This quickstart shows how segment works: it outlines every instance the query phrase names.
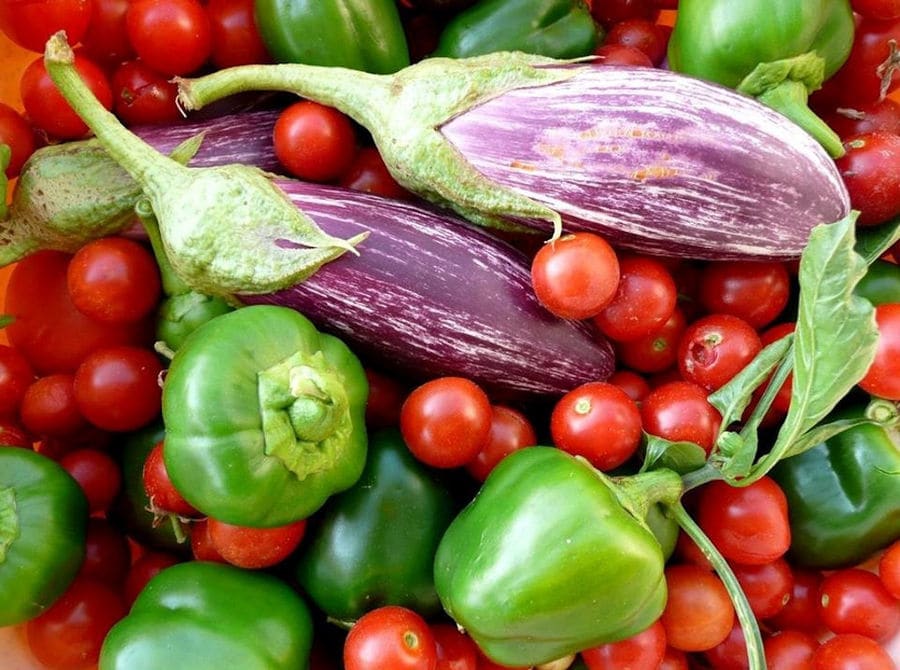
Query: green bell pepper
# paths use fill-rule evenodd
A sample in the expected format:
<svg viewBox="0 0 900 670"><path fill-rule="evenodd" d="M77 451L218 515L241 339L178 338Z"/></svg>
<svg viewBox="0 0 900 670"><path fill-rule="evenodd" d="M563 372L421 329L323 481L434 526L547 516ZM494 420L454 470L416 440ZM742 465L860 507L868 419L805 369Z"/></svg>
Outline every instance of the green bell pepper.
<svg viewBox="0 0 900 670"><path fill-rule="evenodd" d="M312 644L312 620L308 608L300 596L282 581L269 574L244 570L225 564L190 561L167 568L153 577L139 594L128 615L113 626L102 644L99 665L100 670L157 670L168 667L187 668L194 670L221 670L225 668L239 668L243 670L290 670L307 668Z"/></svg>
<svg viewBox="0 0 900 670"><path fill-rule="evenodd" d="M837 71L849 55L854 35L854 23L850 0L681 0L668 47L669 66L675 71L722 84L753 96L787 116L818 140L833 157L845 153L840 138L807 107L808 96Z"/></svg>
<svg viewBox="0 0 900 670"><path fill-rule="evenodd" d="M586 462L553 447L524 447L503 459L488 477L478 494L450 525L440 543L435 560L435 586L445 610L495 662L515 666L538 665L596 645L624 639L646 628L662 614L667 596L662 548L644 521L649 507L659 501L675 503L683 489L678 474L664 469L615 480L595 470Z"/></svg>
<svg viewBox="0 0 900 670"><path fill-rule="evenodd" d="M88 516L88 504L80 486L58 463L29 449L0 446L0 594L0 627L18 624L38 616L68 588L81 566L85 553L85 535Z"/></svg>
<svg viewBox="0 0 900 670"><path fill-rule="evenodd" d="M486 54L498 51L517 51L557 58L574 58L592 54L599 40L599 30L583 0L482 0L451 18L443 28L433 56L460 58Z"/></svg>
<svg viewBox="0 0 900 670"><path fill-rule="evenodd" d="M857 564L900 537L900 438L896 429L868 423L849 428L807 451L779 462L770 473L786 495L789 507L792 539L789 555L796 565L820 569L833 569ZM835 414L831 419L849 419L863 417L865 405L851 407Z"/></svg>
<svg viewBox="0 0 900 670"><path fill-rule="evenodd" d="M332 498L313 519L301 548L297 568L298 581L314 602L333 620L352 622L370 610L383 605L399 605L409 607L425 617L441 611L433 580L433 562L438 543L457 509L450 491L433 472L414 458L396 429L386 429L371 436L366 467L358 482L348 490Z"/></svg>
<svg viewBox="0 0 900 670"><path fill-rule="evenodd" d="M391 74L410 64L409 50L395 0L254 0L256 24L267 50L276 62L295 63L342 67L380 74Z"/></svg>
<svg viewBox="0 0 900 670"><path fill-rule="evenodd" d="M881 259L877 259L869 265L866 273L854 288L854 293L868 300L875 306L887 303L900 303L900 266Z"/></svg>
<svg viewBox="0 0 900 670"><path fill-rule="evenodd" d="M339 338L319 332L307 318L287 307L254 304L214 318L193 332L173 356L163 387L162 408L166 431L165 466L174 485L197 510L218 520L243 526L264 527L284 525L310 516L333 494L349 487L360 477L366 457L365 405L368 393L367 379L360 361Z"/></svg>

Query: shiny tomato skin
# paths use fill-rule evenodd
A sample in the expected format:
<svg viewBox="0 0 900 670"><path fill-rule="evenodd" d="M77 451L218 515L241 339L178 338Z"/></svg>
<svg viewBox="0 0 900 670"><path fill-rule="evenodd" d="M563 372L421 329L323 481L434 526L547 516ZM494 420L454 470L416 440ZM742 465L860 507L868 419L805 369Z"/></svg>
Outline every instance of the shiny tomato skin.
<svg viewBox="0 0 900 670"><path fill-rule="evenodd" d="M273 144L276 157L291 175L313 182L329 182L337 180L351 167L357 150L355 129L348 116L332 107L306 100L292 104L283 110L276 121L273 131Z"/></svg>
<svg viewBox="0 0 900 670"><path fill-rule="evenodd" d="M87 31L91 18L92 0L0 0L0 29L12 41L30 51L42 53L48 39L57 31L64 30L70 43L74 45L80 41Z"/></svg>
<svg viewBox="0 0 900 670"><path fill-rule="evenodd" d="M704 309L710 313L723 313L741 318L756 329L767 326L774 321L785 308L790 297L791 285L790 275L784 263L772 261L709 262L702 270L699 285L699 299Z"/></svg>
<svg viewBox="0 0 900 670"><path fill-rule="evenodd" d="M656 670L662 662L665 655L667 644L665 629L661 621L657 620L643 631L623 640L590 648L582 651L581 656L587 666L588 670L615 670L626 667L635 670Z"/></svg>
<svg viewBox="0 0 900 670"><path fill-rule="evenodd" d="M669 645L682 651L690 652L705 651L713 648L724 641L732 630L735 619L735 613L726 589L716 574L696 565L684 564L667 567L665 574L669 592L666 606L661 618Z"/></svg>
<svg viewBox="0 0 900 670"><path fill-rule="evenodd" d="M36 139L31 124L15 109L4 103L0 102L0 144L5 144L11 151L10 159L5 171L6 177L12 179L18 176L24 163L36 149Z"/></svg>
<svg viewBox="0 0 900 670"><path fill-rule="evenodd" d="M484 481L492 469L506 456L520 448L537 444L537 438L533 425L527 416L519 410L502 405L492 405L491 418L491 425L487 441L479 450L475 457L464 464L467 471L477 480Z"/></svg>
<svg viewBox="0 0 900 670"><path fill-rule="evenodd" d="M850 195L851 205L860 212L857 223L860 227L880 224L900 214L900 135L882 131L874 131L853 136L843 142L846 153L835 161Z"/></svg>
<svg viewBox="0 0 900 670"><path fill-rule="evenodd" d="M878 327L879 335L876 350L875 358L859 384L860 388L873 395L890 400L900 401L900 346L900 303L885 303L875 307L875 316Z"/></svg>
<svg viewBox="0 0 900 670"><path fill-rule="evenodd" d="M212 46L211 59L214 66L219 69L241 65L270 62L271 58L260 35L255 21L253 0L208 0L206 7L210 21Z"/></svg>
<svg viewBox="0 0 900 670"><path fill-rule="evenodd" d="M716 390L728 382L750 362L762 348L760 337L754 328L744 319L728 314L716 313L701 318L689 324L679 340L677 364L682 378L698 385L710 392Z"/></svg>
<svg viewBox="0 0 900 670"><path fill-rule="evenodd" d="M642 401L640 407L642 426L647 433L675 442L691 442L698 445L708 453L712 451L721 423L721 414L708 402L706 391L696 384L686 381L670 381L652 389Z"/></svg>
<svg viewBox="0 0 900 670"><path fill-rule="evenodd" d="M387 668L394 670L437 670L437 649L433 634L425 620L412 610L397 606L383 606L367 612L355 622L344 643L343 658L346 670L383 670Z"/></svg>
<svg viewBox="0 0 900 670"><path fill-rule="evenodd" d="M270 567L282 562L298 547L305 534L306 520L301 520L283 526L264 528L253 528L224 523L208 517L206 529L212 546L225 561L244 569L258 569Z"/></svg>
<svg viewBox="0 0 900 670"><path fill-rule="evenodd" d="M186 75L194 72L206 63L212 51L212 32L209 17L203 4L196 0L135 0L128 9L125 21L126 33L138 57L154 70L166 76Z"/></svg>
<svg viewBox="0 0 900 670"><path fill-rule="evenodd" d="M900 631L900 606L887 589L876 574L861 568L846 568L832 572L825 576L820 588L819 610L821 619L828 629L837 634L860 634L880 642L888 641Z"/></svg>

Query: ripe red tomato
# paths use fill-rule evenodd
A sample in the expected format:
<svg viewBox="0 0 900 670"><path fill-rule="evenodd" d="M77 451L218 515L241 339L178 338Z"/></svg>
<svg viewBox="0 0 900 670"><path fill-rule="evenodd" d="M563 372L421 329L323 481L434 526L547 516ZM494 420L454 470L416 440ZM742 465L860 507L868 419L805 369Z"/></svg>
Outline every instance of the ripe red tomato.
<svg viewBox="0 0 900 670"><path fill-rule="evenodd" d="M879 131L900 134L900 103L892 98L886 98L881 101L859 105L851 109L841 108L822 115L823 120L843 139L856 135L875 131Z"/></svg>
<svg viewBox="0 0 900 670"><path fill-rule="evenodd" d="M718 576L708 570L691 564L669 566L665 571L668 593L668 599L661 619L669 646L684 651L704 651L712 648L724 641L731 631L735 620L735 613L727 591Z"/></svg>
<svg viewBox="0 0 900 670"><path fill-rule="evenodd" d="M622 389L630 398L636 402L640 402L650 391L650 387L648 381L641 375L632 371L623 369L615 372L607 379L608 383L615 385Z"/></svg>
<svg viewBox="0 0 900 670"><path fill-rule="evenodd" d="M822 643L813 654L812 663L813 670L893 670L896 666L894 661L885 649L875 641L864 636L853 634L842 634L831 638Z"/></svg>
<svg viewBox="0 0 900 670"><path fill-rule="evenodd" d="M766 624L775 630L796 630L818 636L823 627L819 614L819 589L823 578L821 573L817 571L793 568L793 582L789 599L783 608L773 617L767 620Z"/></svg>
<svg viewBox="0 0 900 670"><path fill-rule="evenodd" d="M412 195L399 184L389 172L378 150L374 147L364 146L358 150L353 161L339 179L339 185L349 189L396 199L409 199Z"/></svg>
<svg viewBox="0 0 900 670"><path fill-rule="evenodd" d="M33 61L23 72L20 82L20 92L24 108L28 118L33 125L55 139L66 140L78 139L88 134L88 127L69 105L50 78L44 65L42 56ZM82 54L75 52L74 65L82 79L101 104L108 110L112 108L112 90L105 72L92 61Z"/></svg>
<svg viewBox="0 0 900 670"><path fill-rule="evenodd" d="M218 562L225 563L227 562L214 546L209 534L207 518L200 518L191 522L190 529L190 539L192 555L197 560Z"/></svg>
<svg viewBox="0 0 900 670"><path fill-rule="evenodd" d="M878 574L884 586L893 597L900 600L900 539L886 549L879 560L878 567Z"/></svg>
<svg viewBox="0 0 900 670"><path fill-rule="evenodd" d="M879 130L851 137L844 141L846 153L835 161L850 195L851 205L860 212L857 224L863 226L880 224L900 214L900 135Z"/></svg>
<svg viewBox="0 0 900 670"><path fill-rule="evenodd" d="M732 261L728 262L713 262L706 264L701 273L698 289L698 297L704 309L710 313L723 313L742 318L754 328L759 329L772 323L786 307L790 294L790 276L784 263L761 261Z"/></svg>
<svg viewBox="0 0 900 670"><path fill-rule="evenodd" d="M859 385L864 390L873 395L890 400L900 400L900 371L897 366L900 361L900 303L884 303L875 308L876 320L879 334L875 358Z"/></svg>
<svg viewBox="0 0 900 670"><path fill-rule="evenodd" d="M82 47L87 55L100 64L107 65L117 64L134 57L134 50L127 37L125 19L131 0L91 0L92 11L90 21L86 32L82 40Z"/></svg>
<svg viewBox="0 0 900 670"><path fill-rule="evenodd" d="M697 522L725 558L732 562L750 565L759 565L773 562L784 555L790 546L791 536L788 514L787 499L775 480L764 476L750 485L737 487L723 481L714 481L704 486L699 495Z"/></svg>
<svg viewBox="0 0 900 670"><path fill-rule="evenodd" d="M435 640L437 656L436 670L476 670L478 659L477 646L469 636L462 632L455 625L446 623L435 623L430 625L431 632Z"/></svg>
<svg viewBox="0 0 900 670"><path fill-rule="evenodd" d="M271 58L262 40L255 21L253 0L209 0L205 6L210 20L212 45L211 62L219 69L240 65L271 62Z"/></svg>
<svg viewBox="0 0 900 670"><path fill-rule="evenodd" d="M26 390L22 400L19 415L23 426L32 434L41 438L50 437L68 437L74 435L89 425L77 405L74 389L74 376L69 373L57 373L36 379Z"/></svg>
<svg viewBox="0 0 900 670"><path fill-rule="evenodd" d="M675 281L668 269L661 262L648 257L633 255L624 255L619 260L620 277L615 297L592 319L600 331L610 339L617 341L626 341L648 336L659 330L671 316L676 306L677 292Z"/></svg>
<svg viewBox="0 0 900 670"><path fill-rule="evenodd" d="M406 390L395 378L366 367L366 373L369 389L366 407L366 425L371 428L381 428L399 425L400 410L406 395Z"/></svg>
<svg viewBox="0 0 900 670"><path fill-rule="evenodd" d="M151 550L143 553L130 567L123 588L123 596L129 608L149 580L163 570L180 562L179 558L169 553Z"/></svg>
<svg viewBox="0 0 900 670"><path fill-rule="evenodd" d="M721 414L707 401L707 393L700 387L692 382L682 381L671 381L654 388L641 402L640 411L643 428L648 433L675 442L691 442L700 446L709 454L712 450L721 424Z"/></svg>
<svg viewBox="0 0 900 670"><path fill-rule="evenodd" d="M854 11L864 17L872 18L880 20L888 20L900 18L900 0L851 0L851 5Z"/></svg>
<svg viewBox="0 0 900 670"><path fill-rule="evenodd" d="M88 519L87 525L85 557L78 575L105 582L113 586L123 586L130 568L131 562L131 547L128 537L108 520L102 517L95 516Z"/></svg>
<svg viewBox="0 0 900 670"><path fill-rule="evenodd" d="M790 599L793 586L794 578L790 565L784 558L779 558L772 562L758 565L749 565L735 564L731 567L747 598L751 608L756 617L761 620L770 618L778 614L785 606Z"/></svg>
<svg viewBox="0 0 900 670"><path fill-rule="evenodd" d="M35 381L35 373L26 358L17 350L9 346L0 344L0 416L16 416L28 387Z"/></svg>
<svg viewBox="0 0 900 670"><path fill-rule="evenodd" d="M820 587L820 617L827 628L836 634L860 634L880 642L891 639L900 629L900 607L876 574L860 568L845 568L831 573L825 576Z"/></svg>
<svg viewBox="0 0 900 670"><path fill-rule="evenodd" d="M755 329L743 319L727 314L711 314L689 324L679 341L678 348L678 366L681 376L709 391L716 390L728 382L750 362L762 348L761 340Z"/></svg>
<svg viewBox="0 0 900 670"><path fill-rule="evenodd" d="M604 238L596 234L579 232L562 237L541 247L532 259L531 274L535 294L542 305L555 316L567 319L588 319L598 314L615 296L620 276L618 257L615 251Z"/></svg>
<svg viewBox="0 0 900 670"><path fill-rule="evenodd" d="M731 630L724 640L712 648L703 652L703 656L710 665L717 670L749 670L749 660L746 645L746 640L740 623L736 621Z"/></svg>
<svg viewBox="0 0 900 670"><path fill-rule="evenodd" d="M343 658L346 670L383 670L387 668L394 670L437 670L437 652L435 640L428 625L422 617L410 609L397 606L384 606L370 611L359 618L350 630L344 643Z"/></svg>
<svg viewBox="0 0 900 670"><path fill-rule="evenodd" d="M609 29L617 23L631 19L640 18L655 21L659 12L657 4L652 0L595 0L591 3L591 12L595 19L605 28Z"/></svg>
<svg viewBox="0 0 900 670"><path fill-rule="evenodd" d="M121 469L114 459L105 452L98 449L86 448L80 448L67 453L60 459L60 463L78 483L84 492L88 502L90 514L106 512L121 489L122 481Z"/></svg>
<svg viewBox="0 0 900 670"><path fill-rule="evenodd" d="M604 43L596 48L594 53L598 58L597 63L600 65L609 65L639 67L653 67L653 62L646 53L635 47L622 44L606 44Z"/></svg>
<svg viewBox="0 0 900 670"><path fill-rule="evenodd" d="M6 178L11 179L18 176L25 161L29 158L36 148L34 133L30 124L19 112L4 103L0 103L0 144L4 144L9 148L11 153L9 162L5 170Z"/></svg>
<svg viewBox="0 0 900 670"><path fill-rule="evenodd" d="M144 490L149 500L152 511L159 514L173 514L183 517L201 516L197 510L186 501L182 495L173 485L167 473L164 461L164 442L160 441L154 445L148 454L142 469L142 481Z"/></svg>
<svg viewBox="0 0 900 670"><path fill-rule="evenodd" d="M65 30L70 45L78 43L84 36L91 18L91 0L32 0L25 2L18 0L0 0L0 29L11 40L27 50L42 53L48 39L58 31Z"/></svg>
<svg viewBox="0 0 900 670"><path fill-rule="evenodd" d="M677 305L672 314L660 329L649 335L624 342L617 343L616 347L617 355L622 364L636 371L649 374L663 372L675 365L677 358L677 345L686 327L686 319L684 313Z"/></svg>
<svg viewBox="0 0 900 670"><path fill-rule="evenodd" d="M813 670L812 659L815 652L819 645L819 641L807 633L794 630L787 630L768 636L764 641L764 651L768 670Z"/></svg>
<svg viewBox="0 0 900 670"><path fill-rule="evenodd" d="M636 452L642 437L641 413L636 402L617 386L604 382L589 382L578 387L562 396L554 406L550 422L551 435L555 445L568 453L584 457L596 468L602 471L609 471L623 464Z"/></svg>
<svg viewBox="0 0 900 670"><path fill-rule="evenodd" d="M289 173L299 178L316 182L328 182L337 180L351 167L357 150L355 129L349 117L332 107L306 100L291 105L280 114L273 129L274 154Z"/></svg>
<svg viewBox="0 0 900 670"><path fill-rule="evenodd" d="M281 526L264 528L253 528L224 523L212 518L207 518L207 532L213 548L229 563L245 569L259 569L273 566L285 560L298 547L304 536L306 527L306 520L301 520Z"/></svg>
<svg viewBox="0 0 900 670"><path fill-rule="evenodd" d="M487 442L490 434L492 419L492 408L489 398L482 388L468 379L457 377L443 377L426 382L413 390L408 396L401 409L400 420L400 430L406 444L415 457L427 465L440 468L450 468L463 466L474 458Z"/></svg>
<svg viewBox="0 0 900 670"><path fill-rule="evenodd" d="M643 631L621 641L609 643L583 650L581 656L589 670L617 670L623 668L629 668L633 670L656 670L662 662L665 655L667 644L665 629L661 621L657 620Z"/></svg>
<svg viewBox="0 0 900 670"><path fill-rule="evenodd" d="M203 5L197 0L135 0L127 10L125 23L128 38L138 56L151 68L164 75L173 76L193 73L206 63L212 51L212 32L209 18Z"/></svg>
<svg viewBox="0 0 900 670"><path fill-rule="evenodd" d="M166 76L158 73L138 59L121 62L113 73L111 83L114 96L114 112L125 125L154 124L174 123L181 119L181 114L176 103L177 85Z"/></svg>
<svg viewBox="0 0 900 670"><path fill-rule="evenodd" d="M670 29L666 26L661 25L645 18L632 18L615 23L607 33L602 45L618 45L630 47L639 50L647 56L653 66L658 66L665 58Z"/></svg>
<svg viewBox="0 0 900 670"><path fill-rule="evenodd" d="M481 447L476 456L465 464L467 471L475 478L480 481L484 481L492 469L506 456L520 448L537 444L537 437L534 429L528 417L518 410L501 405L493 405L491 413L491 425L487 442Z"/></svg>

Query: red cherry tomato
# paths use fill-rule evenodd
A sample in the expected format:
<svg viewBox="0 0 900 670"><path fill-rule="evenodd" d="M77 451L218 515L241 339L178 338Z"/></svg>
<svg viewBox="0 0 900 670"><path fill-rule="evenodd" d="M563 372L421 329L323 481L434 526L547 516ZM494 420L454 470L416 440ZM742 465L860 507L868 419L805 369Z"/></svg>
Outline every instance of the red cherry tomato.
<svg viewBox="0 0 900 670"><path fill-rule="evenodd" d="M639 374L629 370L618 370L609 377L608 382L622 389L630 398L636 402L640 402L650 391L650 386L646 379Z"/></svg>
<svg viewBox="0 0 900 670"><path fill-rule="evenodd" d="M142 469L142 481L144 490L149 500L152 511L159 514L173 514L183 517L201 516L197 510L186 501L182 495L173 485L168 475L164 461L164 441L160 441L154 445L148 454Z"/></svg>
<svg viewBox="0 0 900 670"><path fill-rule="evenodd" d="M91 0L92 11L87 31L82 40L82 46L86 54L100 64L107 64L111 65L123 62L134 57L134 50L127 36L125 23L127 10L132 0Z"/></svg>
<svg viewBox="0 0 900 670"><path fill-rule="evenodd" d="M767 620L766 624L775 630L796 630L817 636L823 628L819 613L819 591L823 576L816 571L794 568L793 573L793 582L789 598L784 607L773 617Z"/></svg>
<svg viewBox="0 0 900 670"><path fill-rule="evenodd" d="M659 12L658 7L653 0L594 0L591 4L591 12L595 19L605 28L609 28L620 22L636 18L640 18L655 21Z"/></svg>
<svg viewBox="0 0 900 670"><path fill-rule="evenodd" d="M27 120L16 110L4 103L0 103L0 144L4 144L11 150L10 160L5 170L6 178L11 179L18 176L25 161L29 158L36 148L36 144L33 129Z"/></svg>
<svg viewBox="0 0 900 670"><path fill-rule="evenodd" d="M900 135L879 130L851 137L844 141L846 153L835 161L850 195L851 205L860 212L857 224L863 226L880 224L900 214Z"/></svg>
<svg viewBox="0 0 900 670"><path fill-rule="evenodd" d="M397 380L383 373L367 368L366 373L369 389L366 407L366 425L372 428L381 428L398 425L402 405L406 395L406 390Z"/></svg>
<svg viewBox="0 0 900 670"><path fill-rule="evenodd" d="M645 18L633 18L615 23L607 33L603 45L618 45L630 47L638 50L646 55L654 66L658 66L665 58L670 29Z"/></svg>
<svg viewBox="0 0 900 670"><path fill-rule="evenodd" d="M41 437L68 437L76 434L89 424L78 407L75 396L73 375L68 373L58 373L38 378L26 389L20 409L20 418L24 427L32 434Z"/></svg>
<svg viewBox="0 0 900 670"><path fill-rule="evenodd" d="M305 533L306 521L302 520L281 526L265 528L253 528L229 524L208 517L207 522L207 530L212 546L227 562L242 568L255 569L270 567L284 561L299 545Z"/></svg>
<svg viewBox="0 0 900 670"><path fill-rule="evenodd" d="M880 20L888 20L900 18L900 0L851 0L851 5L854 11L864 17L872 18Z"/></svg>
<svg viewBox="0 0 900 670"><path fill-rule="evenodd" d="M197 0L135 0L128 9L126 15L126 30L129 40L138 56L151 68L167 76L186 75L198 70L209 58L212 48L212 32L209 18L203 5Z"/></svg>
<svg viewBox="0 0 900 670"><path fill-rule="evenodd" d="M743 319L726 314L711 314L689 324L679 341L678 348L678 367L682 377L710 391L716 390L728 382L750 362L762 348L761 340L755 329Z"/></svg>
<svg viewBox="0 0 900 670"><path fill-rule="evenodd" d="M19 420L13 417L0 417L0 445L25 448L33 448L34 437L26 430Z"/></svg>
<svg viewBox="0 0 900 670"><path fill-rule="evenodd" d="M44 65L42 56L33 61L23 72L20 82L20 92L24 108L28 118L34 126L56 139L69 140L81 138L88 133L88 127L69 105L50 78ZM99 66L82 54L76 52L74 62L76 70L97 99L107 110L112 109L112 90L105 73Z"/></svg>
<svg viewBox="0 0 900 670"><path fill-rule="evenodd" d="M712 451L721 423L721 414L707 401L707 392L694 383L685 381L672 381L663 384L652 390L641 402L640 410L643 428L648 433L675 442L691 442L700 446L708 453Z"/></svg>
<svg viewBox="0 0 900 670"><path fill-rule="evenodd" d="M369 146L363 146L357 152L355 158L339 180L339 185L349 189L397 199L409 199L413 196L397 182L388 170L380 154L376 148Z"/></svg>
<svg viewBox="0 0 900 670"><path fill-rule="evenodd" d="M574 233L545 244L534 256L531 269L532 282L537 298L546 309L560 318L573 319L588 319L598 314L614 297L617 290L620 274L617 254L605 239L593 233Z"/></svg>
<svg viewBox="0 0 900 670"><path fill-rule="evenodd" d="M164 569L180 562L179 558L169 553L158 551L146 551L130 566L123 588L123 595L126 603L130 607L141 591L152 578Z"/></svg>
<svg viewBox="0 0 900 670"><path fill-rule="evenodd" d="M827 628L836 634L852 633L866 636L880 642L891 639L900 629L900 604L893 598L876 574L860 568L847 568L836 571L825 576L820 588L820 617Z"/></svg>
<svg viewBox="0 0 900 670"><path fill-rule="evenodd" d="M347 116L334 108L311 101L301 101L290 106L281 113L274 126L273 137L275 155L289 173L302 179L317 182L327 182L336 180L348 170L352 164L357 150L354 126Z"/></svg>
<svg viewBox="0 0 900 670"><path fill-rule="evenodd" d="M873 640L864 636L853 634L842 634L831 638L822 643L813 654L812 663L813 670L894 670L896 666L893 659L883 647Z"/></svg>
<svg viewBox="0 0 900 670"><path fill-rule="evenodd" d="M213 544L209 534L208 522L207 518L203 518L192 521L190 528L190 539L192 555L197 560L219 562L226 563L227 562L218 551Z"/></svg>
<svg viewBox="0 0 900 670"><path fill-rule="evenodd" d="M0 415L15 416L18 412L27 389L35 380L35 373L26 358L17 350L9 346L0 344Z"/></svg>
<svg viewBox="0 0 900 670"><path fill-rule="evenodd" d="M394 670L437 670L437 650L434 637L426 621L412 610L397 606L384 606L370 611L359 618L350 630L344 643L343 658L346 670L383 670L387 668Z"/></svg>
<svg viewBox="0 0 900 670"><path fill-rule="evenodd" d="M416 458L432 467L450 468L463 466L474 458L486 443L490 435L492 408L489 398L482 388L468 379L457 377L443 377L426 382L413 390L402 405L400 417L400 430L406 444Z"/></svg>
<svg viewBox="0 0 900 670"><path fill-rule="evenodd" d="M749 659L747 653L745 637L741 625L736 621L726 638L716 646L703 652L703 657L717 670L749 670Z"/></svg>
<svg viewBox="0 0 900 670"><path fill-rule="evenodd" d="M886 98L881 101L854 106L854 109L839 108L830 113L822 114L822 118L840 137L845 139L860 134L878 131L900 134L900 103L892 98Z"/></svg>
<svg viewBox="0 0 900 670"><path fill-rule="evenodd" d="M714 573L695 565L685 564L668 567L665 572L668 589L668 599L661 619L669 646L684 651L704 651L712 648L724 641L731 631L735 620L735 613L727 591L718 576Z"/></svg>
<svg viewBox="0 0 900 670"><path fill-rule="evenodd" d="M644 67L653 68L653 62L646 53L635 47L622 44L603 44L595 49L594 53L598 58L597 65L614 66Z"/></svg>
<svg viewBox="0 0 900 670"><path fill-rule="evenodd" d="M786 496L773 479L764 476L750 485L737 487L723 481L715 481L705 485L700 493L697 518L697 522L725 558L736 563L751 565L759 565L773 562L784 555L790 546L791 537Z"/></svg>
<svg viewBox="0 0 900 670"><path fill-rule="evenodd" d="M820 643L814 637L804 632L792 630L786 630L767 637L764 641L764 651L768 670L813 670L812 658Z"/></svg>
<svg viewBox="0 0 900 670"><path fill-rule="evenodd" d="M445 623L431 624L430 628L436 644L437 658L436 670L476 670L478 658L477 646L471 638L454 625Z"/></svg>
<svg viewBox="0 0 900 670"><path fill-rule="evenodd" d="M629 668L633 670L656 670L663 661L667 645L665 629L661 621L657 620L643 631L623 640L590 648L582 651L581 656L589 670L617 670L623 668Z"/></svg>
<svg viewBox="0 0 900 670"><path fill-rule="evenodd" d="M886 549L879 560L878 567L878 574L883 584L889 593L895 598L900 600L900 539Z"/></svg>
<svg viewBox="0 0 900 670"><path fill-rule="evenodd" d="M521 448L537 444L537 438L534 428L526 415L515 409L501 405L493 405L491 413L491 424L487 442L481 447L476 456L465 464L467 471L475 478L480 481L484 481L490 472L504 457Z"/></svg>
<svg viewBox="0 0 900 670"><path fill-rule="evenodd" d="M660 329L649 335L624 342L617 343L616 349L618 357L622 364L636 371L649 374L663 372L673 367L677 360L677 346L686 327L686 319L684 313L677 305L672 314Z"/></svg>
<svg viewBox="0 0 900 670"><path fill-rule="evenodd" d="M98 449L80 448L67 453L60 459L60 463L79 484L84 492L89 504L90 513L106 512L121 489L122 481L122 475L120 467L110 455Z"/></svg>
<svg viewBox="0 0 900 670"><path fill-rule="evenodd" d="M875 358L859 385L864 390L873 395L890 400L900 400L900 370L898 366L900 362L900 303L884 303L875 308L876 320L879 334Z"/></svg>
<svg viewBox="0 0 900 670"><path fill-rule="evenodd" d="M106 519L101 517L90 517L87 524L85 557L79 572L80 576L96 579L117 587L123 586L131 564L131 549L127 536Z"/></svg>
<svg viewBox="0 0 900 670"><path fill-rule="evenodd" d="M254 0L209 0L205 6L210 20L212 48L211 61L219 69L240 65L271 62L271 59L259 33L254 16Z"/></svg>
<svg viewBox="0 0 900 670"><path fill-rule="evenodd" d="M754 328L759 329L772 323L786 307L790 294L790 276L784 263L761 261L709 262L701 272L698 297L706 312L729 314L743 319Z"/></svg>
<svg viewBox="0 0 900 670"><path fill-rule="evenodd" d="M177 85L164 75L157 73L140 60L130 60L121 63L113 73L111 82L114 95L114 110L116 114L125 125L154 124L174 123L181 119L181 114L176 103Z"/></svg>
<svg viewBox="0 0 900 670"><path fill-rule="evenodd" d="M25 49L39 53L43 53L46 42L52 35L61 30L66 32L69 43L74 45L80 41L85 34L91 19L91 0L32 0L26 3L19 0L0 0L0 28L9 39Z"/></svg>
<svg viewBox="0 0 900 670"><path fill-rule="evenodd" d="M790 566L786 560L779 558L772 562L758 565L748 565L736 564L731 567L749 602L751 609L758 619L768 619L778 614L785 606L790 599L793 586L794 577Z"/></svg>

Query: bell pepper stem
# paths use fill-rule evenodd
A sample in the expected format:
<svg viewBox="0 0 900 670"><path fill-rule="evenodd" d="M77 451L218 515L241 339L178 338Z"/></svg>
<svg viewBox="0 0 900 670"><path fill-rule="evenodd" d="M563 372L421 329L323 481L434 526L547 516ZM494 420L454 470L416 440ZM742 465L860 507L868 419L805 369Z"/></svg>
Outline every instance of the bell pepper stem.
<svg viewBox="0 0 900 670"><path fill-rule="evenodd" d="M744 635L750 670L766 670L766 665L763 644L760 630L747 598L736 577L725 559L702 530L686 511L681 502L666 503L668 511L682 529L695 543L710 563L722 581L731 599Z"/></svg>
<svg viewBox="0 0 900 670"><path fill-rule="evenodd" d="M840 138L825 122L808 108L808 90L802 82L786 80L776 86L756 96L757 100L781 113L802 128L822 145L832 158L837 158L843 155L845 151Z"/></svg>
<svg viewBox="0 0 900 670"><path fill-rule="evenodd" d="M672 470L662 468L637 474L613 479L615 493L621 504L637 519L646 519L651 507L658 502L668 505L676 504L683 491L682 477Z"/></svg>

